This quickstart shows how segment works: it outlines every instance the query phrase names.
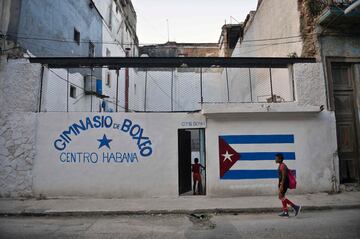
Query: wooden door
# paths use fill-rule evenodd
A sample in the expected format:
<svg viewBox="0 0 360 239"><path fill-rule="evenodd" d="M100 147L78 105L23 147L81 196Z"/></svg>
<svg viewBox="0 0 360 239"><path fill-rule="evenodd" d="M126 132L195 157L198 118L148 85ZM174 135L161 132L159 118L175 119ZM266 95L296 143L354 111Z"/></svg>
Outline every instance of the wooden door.
<svg viewBox="0 0 360 239"><path fill-rule="evenodd" d="M358 182L359 178L359 145L357 117L356 96L355 83L352 72L352 65L344 63L332 63L332 73L334 102L336 119L337 136L338 146L338 152L340 163L340 182L345 183Z"/></svg>

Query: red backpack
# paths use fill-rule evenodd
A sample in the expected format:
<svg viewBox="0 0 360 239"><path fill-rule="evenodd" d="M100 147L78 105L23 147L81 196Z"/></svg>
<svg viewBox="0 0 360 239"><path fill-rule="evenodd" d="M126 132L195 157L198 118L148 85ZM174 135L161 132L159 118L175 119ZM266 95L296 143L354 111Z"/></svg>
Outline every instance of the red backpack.
<svg viewBox="0 0 360 239"><path fill-rule="evenodd" d="M296 189L296 183L297 185L296 178L296 171L294 170L289 169L286 171L288 171L287 175L289 183L289 189Z"/></svg>

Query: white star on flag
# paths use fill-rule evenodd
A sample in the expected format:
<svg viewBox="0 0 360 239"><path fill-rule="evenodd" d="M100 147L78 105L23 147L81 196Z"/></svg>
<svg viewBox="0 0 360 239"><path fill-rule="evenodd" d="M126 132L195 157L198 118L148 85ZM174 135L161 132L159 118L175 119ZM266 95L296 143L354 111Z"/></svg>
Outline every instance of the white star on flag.
<svg viewBox="0 0 360 239"><path fill-rule="evenodd" d="M224 163L226 160L230 160L228 161L232 162L231 156L233 156L233 154L229 154L227 150L225 154L222 154L223 157L224 155Z"/></svg>

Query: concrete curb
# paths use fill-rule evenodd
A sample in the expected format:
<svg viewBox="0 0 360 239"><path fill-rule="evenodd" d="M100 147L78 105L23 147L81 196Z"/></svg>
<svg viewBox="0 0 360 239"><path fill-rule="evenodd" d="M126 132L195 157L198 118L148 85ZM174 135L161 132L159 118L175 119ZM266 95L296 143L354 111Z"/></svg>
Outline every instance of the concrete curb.
<svg viewBox="0 0 360 239"><path fill-rule="evenodd" d="M230 208L198 209L190 210L186 209L164 210L150 210L124 211L105 211L101 210L97 211L61 211L31 210L27 210L16 212L0 212L0 217L56 217L77 216L81 217L88 216L102 216L141 215L179 215L202 214L253 214L262 213L279 212L280 208L276 207L277 208ZM353 205L347 205L305 206L302 207L302 211L336 210L355 209L360 209L360 204L355 204Z"/></svg>

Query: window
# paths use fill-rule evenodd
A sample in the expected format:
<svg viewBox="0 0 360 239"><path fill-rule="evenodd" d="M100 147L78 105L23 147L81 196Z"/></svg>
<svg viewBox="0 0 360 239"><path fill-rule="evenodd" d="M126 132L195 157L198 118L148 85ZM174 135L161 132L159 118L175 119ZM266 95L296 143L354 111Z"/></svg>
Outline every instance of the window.
<svg viewBox="0 0 360 239"><path fill-rule="evenodd" d="M111 76L110 72L108 72L106 78L105 84L109 87L111 87Z"/></svg>
<svg viewBox="0 0 360 239"><path fill-rule="evenodd" d="M94 42L93 44L90 40L89 43L89 57L95 57L95 47Z"/></svg>
<svg viewBox="0 0 360 239"><path fill-rule="evenodd" d="M74 29L74 40L79 46L80 44L80 33L75 27Z"/></svg>
<svg viewBox="0 0 360 239"><path fill-rule="evenodd" d="M72 98L76 98L76 87L71 85L70 86L70 97Z"/></svg>

